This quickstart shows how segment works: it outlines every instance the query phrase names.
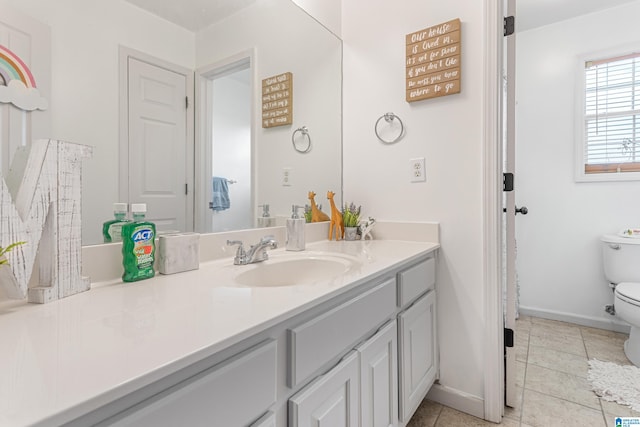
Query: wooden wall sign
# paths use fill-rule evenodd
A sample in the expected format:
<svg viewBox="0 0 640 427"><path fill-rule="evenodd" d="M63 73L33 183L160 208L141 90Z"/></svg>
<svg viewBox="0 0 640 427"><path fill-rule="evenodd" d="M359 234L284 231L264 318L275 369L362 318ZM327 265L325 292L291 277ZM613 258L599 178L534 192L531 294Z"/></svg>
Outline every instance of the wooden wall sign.
<svg viewBox="0 0 640 427"><path fill-rule="evenodd" d="M459 18L406 35L406 101L411 102L454 94L460 92L461 66L461 24Z"/></svg>
<svg viewBox="0 0 640 427"><path fill-rule="evenodd" d="M293 112L293 79L291 71L282 74L264 79L262 81L262 127L265 128L292 124Z"/></svg>

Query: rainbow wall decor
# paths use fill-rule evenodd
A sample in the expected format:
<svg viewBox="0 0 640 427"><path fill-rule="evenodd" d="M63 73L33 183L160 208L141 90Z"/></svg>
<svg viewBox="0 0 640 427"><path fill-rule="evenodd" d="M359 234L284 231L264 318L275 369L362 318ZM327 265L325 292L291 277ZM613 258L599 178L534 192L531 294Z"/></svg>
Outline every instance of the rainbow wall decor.
<svg viewBox="0 0 640 427"><path fill-rule="evenodd" d="M37 109L42 110L47 109L48 105L47 100L41 96L32 73L23 60L5 46L0 45L0 103L10 103L23 110L32 111Z"/></svg>

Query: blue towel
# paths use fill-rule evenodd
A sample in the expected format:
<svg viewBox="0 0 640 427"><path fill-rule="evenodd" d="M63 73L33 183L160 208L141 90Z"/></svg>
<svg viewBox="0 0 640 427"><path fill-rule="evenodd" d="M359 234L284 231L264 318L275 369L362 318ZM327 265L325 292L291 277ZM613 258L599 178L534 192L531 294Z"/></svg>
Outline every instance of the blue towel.
<svg viewBox="0 0 640 427"><path fill-rule="evenodd" d="M212 204L211 208L215 211L222 211L230 208L230 201L228 187L228 182L226 178L217 177L213 177L212 182Z"/></svg>

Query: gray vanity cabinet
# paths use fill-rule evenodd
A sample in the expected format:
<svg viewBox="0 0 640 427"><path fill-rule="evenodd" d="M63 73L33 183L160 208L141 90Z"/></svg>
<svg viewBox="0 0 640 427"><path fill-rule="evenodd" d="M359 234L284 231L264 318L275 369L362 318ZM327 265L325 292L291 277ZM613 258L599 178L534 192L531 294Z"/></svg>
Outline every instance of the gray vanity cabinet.
<svg viewBox="0 0 640 427"><path fill-rule="evenodd" d="M373 337L357 348L360 358L361 412L361 425L373 427L398 427L398 375L397 352L397 322L393 320L380 329Z"/></svg>
<svg viewBox="0 0 640 427"><path fill-rule="evenodd" d="M431 258L399 274L399 296L398 301L400 306L407 307L398 316L399 362L399 381L400 421L407 423L435 381L438 371L438 354L436 328L435 259ZM419 298L412 300L407 295L414 297L423 293Z"/></svg>
<svg viewBox="0 0 640 427"><path fill-rule="evenodd" d="M262 417L257 421L249 426L252 427L277 427L276 424L276 417L274 413L270 411Z"/></svg>
<svg viewBox="0 0 640 427"><path fill-rule="evenodd" d="M395 300L396 290L396 282L395 277L382 282L334 308L298 326L288 329L289 357L289 363L288 386L294 388L303 384L316 372L333 359L353 348L355 344L359 343L380 325L395 316L396 310Z"/></svg>
<svg viewBox="0 0 640 427"><path fill-rule="evenodd" d="M276 363L277 353L275 340L268 340L173 386L168 388L157 395L131 408L121 415L103 422L100 426L171 427L183 425L192 427L203 426L246 426L264 414L276 401ZM247 394L247 384L251 384L251 392ZM270 426L266 423L259 426Z"/></svg>
<svg viewBox="0 0 640 427"><path fill-rule="evenodd" d="M333 368L315 379L289 399L289 427L324 426L374 426L368 422L361 425L360 418L362 411L366 412L365 418L371 419L373 399L386 406L377 408L378 413L391 421L397 418L397 393L397 362L396 355L397 331L395 316L396 278L392 277L332 309L295 327L288 330L289 354L289 386L294 387L309 378L310 374L326 365L335 357L355 348ZM376 332L376 327L386 321L385 325ZM361 406L361 392L364 399Z"/></svg>
<svg viewBox="0 0 640 427"><path fill-rule="evenodd" d="M340 427L345 426L394 427L398 425L397 339L397 331L396 320L391 320L372 337L357 347L355 351L350 353L335 367L314 381L289 400L289 427L295 427Z"/></svg>
<svg viewBox="0 0 640 427"><path fill-rule="evenodd" d="M438 370L436 334L435 260L434 253L371 278L349 292L301 313L203 360L181 372L153 384L78 420L74 425L157 427L183 425L195 426L270 427L405 427L436 378Z"/></svg>
<svg viewBox="0 0 640 427"><path fill-rule="evenodd" d="M325 374L317 378L289 400L289 427L360 427L359 403L360 399L359 374L359 356L356 351L352 351L336 366Z"/></svg>

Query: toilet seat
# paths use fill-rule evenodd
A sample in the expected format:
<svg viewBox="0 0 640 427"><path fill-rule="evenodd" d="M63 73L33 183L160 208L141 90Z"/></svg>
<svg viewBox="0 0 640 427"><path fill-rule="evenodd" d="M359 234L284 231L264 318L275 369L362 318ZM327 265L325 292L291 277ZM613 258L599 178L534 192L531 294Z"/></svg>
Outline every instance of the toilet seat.
<svg viewBox="0 0 640 427"><path fill-rule="evenodd" d="M615 291L617 297L626 302L635 306L640 307L640 283L624 282L626 283L621 283L616 286Z"/></svg>

